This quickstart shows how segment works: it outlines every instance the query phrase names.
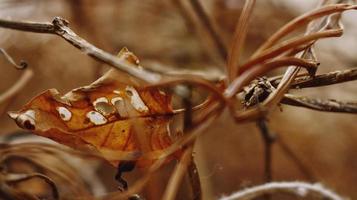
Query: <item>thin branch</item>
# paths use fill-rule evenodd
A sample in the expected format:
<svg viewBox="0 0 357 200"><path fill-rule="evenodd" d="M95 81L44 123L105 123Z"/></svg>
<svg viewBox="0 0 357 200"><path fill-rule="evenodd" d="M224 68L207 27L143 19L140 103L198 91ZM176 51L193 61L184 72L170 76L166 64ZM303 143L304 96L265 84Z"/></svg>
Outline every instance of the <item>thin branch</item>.
<svg viewBox="0 0 357 200"><path fill-rule="evenodd" d="M333 17L328 17L329 19L328 23L326 24L321 23L321 21L315 21L310 23L305 32L306 35L302 37L290 40L288 43L300 46L305 45L310 43L312 45L296 56L299 58L316 60L313 49L313 46L317 39L328 37L332 36L334 34L338 35L344 33L341 25L339 22L339 15ZM276 90L274 90L262 104L264 106L257 108L257 107L248 109L242 112L232 112L235 119L238 122L247 120L248 118L255 119L267 114L270 110L274 109L281 100L286 92L289 90L291 84L297 75L301 67L293 65L287 69L283 77ZM281 44L280 47L272 47L271 50L267 49L256 57L249 61L245 64L247 69L258 60L268 56L270 54L279 54L280 48L286 48L286 50L292 49L294 48L288 48L289 45L285 44ZM333 29L329 28L336 27Z"/></svg>
<svg viewBox="0 0 357 200"><path fill-rule="evenodd" d="M0 104L1 104L6 101L10 99L15 95L24 87L25 87L28 82L32 77L33 75L33 71L28 69L21 75L21 76L19 80L10 88L2 94L0 96Z"/></svg>
<svg viewBox="0 0 357 200"><path fill-rule="evenodd" d="M264 145L264 182L270 182L272 179L272 144L273 144L275 140L275 136L271 133L266 123L265 119L260 119L258 120L257 121L257 125L260 131L261 135L263 139Z"/></svg>
<svg viewBox="0 0 357 200"><path fill-rule="evenodd" d="M192 155L191 161L188 166L188 171L189 179L190 181L193 194L193 200L201 200L202 198L202 194L201 183L198 169L196 164L194 160Z"/></svg>
<svg viewBox="0 0 357 200"><path fill-rule="evenodd" d="M234 36L231 48L230 49L228 57L227 69L228 77L228 82L231 82L235 78L238 71L238 67L242 50L244 46L246 36L250 19L253 12L253 9L255 4L255 0L246 0L235 30Z"/></svg>
<svg viewBox="0 0 357 200"><path fill-rule="evenodd" d="M289 145L288 145L278 136L276 139L276 143L282 150L282 152L286 154L295 164L298 168L301 173L310 181L315 181L317 180L313 173L311 171L306 165L296 154L291 148Z"/></svg>
<svg viewBox="0 0 357 200"><path fill-rule="evenodd" d="M320 184L313 184L301 182L273 182L249 188L236 192L229 196L220 198L220 200L248 200L256 198L262 196L266 194L285 193L290 193L295 195L298 197L306 197L311 194L313 194L323 198L327 200L342 200L346 199L342 197L330 190Z"/></svg>
<svg viewBox="0 0 357 200"><path fill-rule="evenodd" d="M7 61L11 64L17 69L23 70L24 69L27 67L27 63L24 61L22 59L18 65L13 59L4 49L0 48L0 53L4 55Z"/></svg>
<svg viewBox="0 0 357 200"><path fill-rule="evenodd" d="M335 4L333 5L327 5L323 7L313 10L295 18L287 24L282 27L275 33L263 44L259 47L253 55L252 57L256 57L259 54L264 50L274 45L275 43L288 34L292 32L296 29L318 18L335 13L353 9L357 9L357 6L353 5L345 4Z"/></svg>
<svg viewBox="0 0 357 200"><path fill-rule="evenodd" d="M39 178L43 180L51 187L52 191L53 198L56 200L58 200L60 199L59 194L59 192L56 185L52 179L42 174L38 173L33 173L29 174L9 174L5 175L5 180L6 182L11 184L20 182L35 178Z"/></svg>
<svg viewBox="0 0 357 200"><path fill-rule="evenodd" d="M352 81L357 80L357 68L351 68L353 69L341 70L340 70L323 74L317 75L313 77L309 76L300 76L296 78L295 79L291 85L291 88L301 88L318 87L330 85ZM280 83L281 79L281 77L276 77L271 79L271 84L275 87Z"/></svg>
<svg viewBox="0 0 357 200"><path fill-rule="evenodd" d="M230 98L232 97L238 92L246 85L256 78L274 69L291 65L295 65L300 66L305 68L309 71L314 71L318 65L318 63L314 61L303 59L292 57L281 57L283 58L278 58L274 60L266 62L261 65L247 70L233 81L226 89L224 92L225 97Z"/></svg>
<svg viewBox="0 0 357 200"><path fill-rule="evenodd" d="M152 72L147 71L142 68L138 68L127 62L102 50L91 44L79 36L68 27L69 23L64 19L59 17L55 17L51 23L24 22L20 22L8 20L0 19L0 27L30 32L52 34L58 35L74 46L93 58L103 62L116 68L140 79L146 81L150 83L156 83L160 81L161 77L160 75Z"/></svg>
<svg viewBox="0 0 357 200"><path fill-rule="evenodd" d="M29 69L26 69L24 73L23 73L18 81L11 87L6 91L0 95L0 104L1 108L0 109L0 116L3 112L2 113L3 109L5 109L6 106L2 107L3 104L7 104L4 102L7 102L19 93L26 85L33 76L33 71Z"/></svg>
<svg viewBox="0 0 357 200"><path fill-rule="evenodd" d="M297 75L300 70L301 66L290 66L286 71L283 77L276 90L272 92L272 94L265 100L264 104L271 109L275 108L279 102L280 102L284 95L289 89L291 84ZM343 34L343 28L340 22L341 13L336 14L325 17L327 20L327 24L322 23L321 20L311 22L306 29L305 34L312 35L322 34L322 33L335 30L337 31L340 30ZM316 56L314 52L314 45L317 40L314 41L307 49L300 53L297 57L308 59L317 60ZM324 0L320 6L324 6L322 5L328 2ZM331 30L329 29L334 28Z"/></svg>
<svg viewBox="0 0 357 200"><path fill-rule="evenodd" d="M165 200L170 200L175 199L176 196L181 182L187 170L192 158L193 147L192 145L188 147L187 148L182 155L180 160L171 176L166 189L164 195L162 199Z"/></svg>
<svg viewBox="0 0 357 200"><path fill-rule="evenodd" d="M189 0L193 9L194 9L196 14L203 25L209 34L215 45L219 53L222 60L226 60L227 54L228 54L226 49L227 49L223 40L216 29L215 28L214 23L207 14L204 9L201 3L200 4L200 0Z"/></svg>
<svg viewBox="0 0 357 200"><path fill-rule="evenodd" d="M282 99L281 103L294 106L303 107L315 110L327 112L348 113L354 114L357 113L357 102L344 102L336 100L331 99L325 100L306 97L297 96L289 94L285 94L283 99Z"/></svg>
<svg viewBox="0 0 357 200"><path fill-rule="evenodd" d="M332 30L327 30L319 32L309 34L304 36L300 36L287 40L276 46L270 48L262 52L258 55L256 57L252 58L244 64L239 68L239 72L240 74L244 71L257 64L263 62L268 59L271 59L282 54L283 53L287 51L319 39L333 37L339 37L343 34L343 30L341 29L330 29Z"/></svg>

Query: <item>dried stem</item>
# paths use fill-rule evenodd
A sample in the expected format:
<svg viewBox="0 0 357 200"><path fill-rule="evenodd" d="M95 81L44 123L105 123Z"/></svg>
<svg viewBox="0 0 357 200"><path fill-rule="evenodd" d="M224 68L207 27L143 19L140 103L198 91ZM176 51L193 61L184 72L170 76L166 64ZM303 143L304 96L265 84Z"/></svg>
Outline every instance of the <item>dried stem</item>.
<svg viewBox="0 0 357 200"><path fill-rule="evenodd" d="M302 36L298 37L287 40L276 46L268 49L262 52L257 56L254 58L252 58L243 65L240 68L239 74L240 74L244 71L257 64L265 61L265 60L273 58L287 51L308 43L315 41L319 39L333 37L339 37L342 35L343 31L342 29L330 29L332 30L327 30L319 32L308 34L310 35Z"/></svg>
<svg viewBox="0 0 357 200"><path fill-rule="evenodd" d="M165 200L170 200L175 199L176 196L179 189L180 183L181 183L184 176L185 175L192 158L193 147L192 145L188 147L187 148L182 155L180 160L171 176L166 189L164 195L162 199Z"/></svg>
<svg viewBox="0 0 357 200"><path fill-rule="evenodd" d="M325 100L306 97L297 96L289 94L285 94L283 99L282 99L281 103L294 106L303 107L315 110L327 112L348 113L354 114L357 113L357 102L344 102L336 100L331 99Z"/></svg>
<svg viewBox="0 0 357 200"><path fill-rule="evenodd" d="M309 71L315 71L318 64L318 63L315 62L310 60L301 59L293 57L282 57L265 63L260 66L255 67L250 69L246 71L235 79L226 89L224 93L225 97L230 98L231 98L238 92L246 85L251 81L260 76L274 69L291 65L296 65L304 67Z"/></svg>
<svg viewBox="0 0 357 200"><path fill-rule="evenodd" d="M24 87L25 87L28 82L32 77L33 75L33 71L29 69L27 69L21 76L19 80L10 88L2 94L0 96L0 104L1 104L9 100L15 95Z"/></svg>
<svg viewBox="0 0 357 200"><path fill-rule="evenodd" d="M26 68L27 67L27 63L24 61L22 59L18 65L12 58L4 49L0 48L0 53L4 55L7 61L11 64L17 69L20 69L21 70Z"/></svg>
<svg viewBox="0 0 357 200"><path fill-rule="evenodd" d="M305 197L309 195L309 194L313 194L323 198L327 200L343 200L345 199L332 191L326 188L320 184L313 184L301 182L273 182L253 187L236 192L229 196L220 198L220 200L235 200L233 199L242 200L248 200L256 198L267 194L284 193L290 193L295 195L298 197Z"/></svg>
<svg viewBox="0 0 357 200"><path fill-rule="evenodd" d="M291 147L284 142L280 137L277 137L276 139L276 143L282 150L295 164L298 168L301 173L310 181L315 181L317 180L313 173L310 170L306 165L296 154L291 148Z"/></svg>
<svg viewBox="0 0 357 200"><path fill-rule="evenodd" d="M196 14L203 25L209 34L217 49L222 60L226 60L227 54L227 49L218 31L216 30L213 22L207 14L204 9L201 3L200 4L200 0L189 0L193 9L195 10L195 14Z"/></svg>
<svg viewBox="0 0 357 200"><path fill-rule="evenodd" d="M16 183L24 181L35 178L39 178L43 180L51 187L52 191L53 198L56 200L59 200L60 198L59 192L56 185L52 179L42 174L38 173L33 173L29 174L7 174L5 179L6 179L5 181L10 184Z"/></svg>
<svg viewBox="0 0 357 200"><path fill-rule="evenodd" d="M60 36L72 45L79 49L88 55L102 62L112 66L133 76L150 83L157 83L161 79L161 75L151 72L147 71L141 68L134 67L128 62L124 60L110 54L104 51L89 43L85 40L79 36L69 28L69 24L66 20L59 17L55 17L51 23L24 22L20 22L8 20L0 19L0 27L13 29L23 31L39 33L54 34Z"/></svg>
<svg viewBox="0 0 357 200"><path fill-rule="evenodd" d="M228 82L230 83L235 77L238 71L238 67L241 54L244 44L247 32L250 19L253 12L253 9L255 4L255 0L246 0L241 14L237 24L233 38L232 45L229 52L227 64Z"/></svg>
<svg viewBox="0 0 357 200"><path fill-rule="evenodd" d="M281 28L275 33L263 44L259 47L253 55L252 57L254 58L264 50L272 46L282 38L288 34L299 28L304 25L305 25L314 20L322 17L328 15L335 13L346 11L346 10L357 9L357 6L353 5L345 4L335 4L333 5L329 5L313 10L302 15L297 17Z"/></svg>
<svg viewBox="0 0 357 200"><path fill-rule="evenodd" d="M18 81L6 91L0 95L0 106L4 106L2 105L5 104L23 89L33 76L33 71L30 69L25 69L25 70ZM4 107L0 107L0 116L3 112Z"/></svg>
<svg viewBox="0 0 357 200"><path fill-rule="evenodd" d="M201 200L202 198L202 191L200 178L198 169L196 164L193 158L192 156L191 161L188 166L188 171L189 179L190 181L193 194L193 200Z"/></svg>
<svg viewBox="0 0 357 200"><path fill-rule="evenodd" d="M298 88L296 89L302 88L317 87L330 85L347 82L349 81L353 81L357 79L357 68L351 68L353 69L341 70L343 71L340 70L323 74L317 75L313 77L309 76L300 76L296 78L293 82L290 87L293 88ZM271 84L275 87L280 83L281 79L281 77L275 77L270 80Z"/></svg>
<svg viewBox="0 0 357 200"><path fill-rule="evenodd" d="M258 120L257 121L257 125L260 131L264 144L264 182L270 182L272 179L272 145L274 142L275 137L272 134L269 129L266 123L265 119L260 119Z"/></svg>

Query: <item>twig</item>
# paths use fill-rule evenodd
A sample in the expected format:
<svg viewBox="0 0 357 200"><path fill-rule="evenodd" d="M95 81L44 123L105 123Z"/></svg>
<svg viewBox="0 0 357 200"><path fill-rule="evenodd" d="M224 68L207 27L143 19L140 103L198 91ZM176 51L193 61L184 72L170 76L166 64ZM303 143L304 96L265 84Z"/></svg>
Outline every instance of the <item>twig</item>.
<svg viewBox="0 0 357 200"><path fill-rule="evenodd" d="M265 50L258 55L256 57L252 58L244 64L239 68L239 73L242 73L244 71L257 64L265 61L265 60L273 58L282 54L289 50L299 47L299 46L307 44L320 39L334 37L339 37L343 34L343 30L339 28L334 29L326 30L319 32L313 33L303 36L298 36L294 38L290 39L287 40L278 45Z"/></svg>
<svg viewBox="0 0 357 200"><path fill-rule="evenodd" d="M276 90L272 92L272 94L265 100L264 104L271 109L275 108L279 102L280 102L284 95L289 89L291 84L300 71L301 67L295 65L288 68L285 72L283 77ZM323 20L314 21L309 24L305 32L307 38L310 34L310 36L315 35L331 32L331 37L333 30L337 31L341 31L341 35L343 33L343 29L341 24L339 22L340 16L340 12L337 16L333 17L330 16L324 17L329 20L327 24L322 23ZM316 40L311 40L311 44L312 45L296 56L298 57L307 59L311 59L316 61L317 59L314 53L314 45L317 40L317 37ZM328 1L323 1L321 6ZM330 30L333 26L334 28ZM335 35L338 36L338 34Z"/></svg>
<svg viewBox="0 0 357 200"><path fill-rule="evenodd" d="M168 185L166 189L162 199L165 200L170 200L175 199L177 193L179 189L180 184L187 170L192 158L193 147L192 145L188 147L187 148L182 155L180 160L171 176L169 181L167 185Z"/></svg>
<svg viewBox="0 0 357 200"><path fill-rule="evenodd" d="M344 198L330 190L320 184L313 184L301 182L274 182L252 187L236 192L229 196L220 198L220 200L249 200L266 194L285 193L290 193L295 195L298 197L306 197L310 194L314 194L325 199L330 200L344 200Z"/></svg>
<svg viewBox="0 0 357 200"><path fill-rule="evenodd" d="M213 21L210 18L206 13L201 3L200 4L200 0L189 0L191 4L191 5L195 11L196 15L197 15L201 22L204 26L211 37L219 53L222 60L225 60L227 56L227 49L223 41L218 32L215 28Z"/></svg>
<svg viewBox="0 0 357 200"><path fill-rule="evenodd" d="M263 139L264 145L264 182L270 182L272 179L272 144L273 144L275 140L275 136L271 133L266 123L265 119L260 119L258 120L257 121L257 125L260 131L261 135Z"/></svg>
<svg viewBox="0 0 357 200"><path fill-rule="evenodd" d="M253 12L253 9L255 4L255 0L246 0L242 11L238 21L236 27L233 40L232 45L229 52L227 64L228 82L230 83L235 78L238 71L238 67L240 59L242 49L244 46L246 36L250 19Z"/></svg>
<svg viewBox="0 0 357 200"><path fill-rule="evenodd" d="M28 82L32 77L33 75L33 71L29 69L26 69L24 73L23 73L18 81L10 88L2 94L0 96L0 105L4 102L5 102L10 99L15 95L24 87L25 87Z"/></svg>
<svg viewBox="0 0 357 200"><path fill-rule="evenodd" d="M7 102L15 96L23 89L33 76L33 71L30 69L25 69L25 71L21 76L19 80L11 87L6 91L0 95L0 115L2 114L5 109L6 111L6 105L8 105L9 104L5 102Z"/></svg>
<svg viewBox="0 0 357 200"><path fill-rule="evenodd" d="M352 68L354 69L349 69L341 71L341 70L336 71L323 74L317 75L313 77L309 76L302 76L295 78L294 82L291 84L291 88L302 88L317 87L331 85L345 82L357 80L357 68ZM272 79L271 84L275 87L279 84L280 80L281 79L277 77Z"/></svg>
<svg viewBox="0 0 357 200"><path fill-rule="evenodd" d="M24 61L22 59L18 65L12 58L4 49L0 48L0 53L4 55L7 61L13 65L16 69L20 69L21 70L26 68L27 67L27 63Z"/></svg>
<svg viewBox="0 0 357 200"><path fill-rule="evenodd" d="M268 72L275 69L291 65L295 65L300 66L305 68L309 71L314 71L318 65L318 63L314 61L303 59L292 57L281 57L283 58L278 58L268 62L266 62L259 66L252 68L249 69L244 72L239 76L228 86L224 92L225 97L230 98L231 98L238 92L246 85L251 81Z"/></svg>
<svg viewBox="0 0 357 200"><path fill-rule="evenodd" d="M42 174L38 173L33 173L29 174L6 174L5 176L5 180L6 182L11 184L24 181L35 178L39 178L45 181L51 187L52 191L53 198L56 200L58 200L60 199L59 194L59 192L56 185L52 179Z"/></svg>
<svg viewBox="0 0 357 200"><path fill-rule="evenodd" d="M112 66L116 68L140 79L146 81L150 83L156 83L160 81L161 77L160 75L152 72L147 71L142 68L138 68L127 62L102 50L91 44L79 36L68 27L69 23L64 19L60 17L55 17L51 23L24 22L20 22L8 20L0 19L0 27L13 29L23 31L39 33L54 34L60 36L72 45L79 49L88 55L96 59Z"/></svg>
<svg viewBox="0 0 357 200"><path fill-rule="evenodd" d="M315 176L314 175L305 164L295 153L291 148L290 146L285 143L282 139L277 136L276 141L276 143L282 150L295 164L305 177L310 181L315 181L317 180Z"/></svg>
<svg viewBox="0 0 357 200"><path fill-rule="evenodd" d="M189 179L190 181L193 194L193 200L201 200L202 198L202 194L201 183L198 169L196 164L193 158L192 156L191 161L188 166L188 171Z"/></svg>
<svg viewBox="0 0 357 200"><path fill-rule="evenodd" d="M303 107L315 110L329 112L345 113L349 113L353 114L357 113L357 102L344 102L336 100L331 99L325 100L306 97L297 96L289 94L285 94L283 99L282 99L281 103L294 106Z"/></svg>
<svg viewBox="0 0 357 200"><path fill-rule="evenodd" d="M263 44L259 47L253 55L252 57L255 57L264 50L272 46L282 38L296 29L318 18L335 13L341 12L352 9L356 9L357 7L357 6L353 5L345 4L336 4L332 5L327 5L316 9L297 17L282 27L275 33Z"/></svg>

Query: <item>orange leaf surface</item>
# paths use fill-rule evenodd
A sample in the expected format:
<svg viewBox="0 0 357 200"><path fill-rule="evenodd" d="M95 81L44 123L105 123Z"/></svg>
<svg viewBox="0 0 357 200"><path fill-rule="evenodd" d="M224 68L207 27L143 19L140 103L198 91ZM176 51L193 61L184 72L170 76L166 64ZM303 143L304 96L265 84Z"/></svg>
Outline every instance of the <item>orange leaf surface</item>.
<svg viewBox="0 0 357 200"><path fill-rule="evenodd" d="M18 112L10 112L9 114L16 122L21 127L32 131L37 134L51 139L55 141L77 149L89 149L98 152L115 166L121 160L138 160L138 165L144 166L150 163L161 155L164 150L172 144L174 139L170 135L169 124L173 115L173 111L171 105L171 96L166 94L158 89L140 87L139 81L115 69L111 69L106 74L96 81L88 86L75 89L62 96L56 89L50 89L37 96L28 103ZM135 55L125 48L121 50L118 56L123 59L139 67L139 62ZM145 159L141 158L145 155Z"/></svg>

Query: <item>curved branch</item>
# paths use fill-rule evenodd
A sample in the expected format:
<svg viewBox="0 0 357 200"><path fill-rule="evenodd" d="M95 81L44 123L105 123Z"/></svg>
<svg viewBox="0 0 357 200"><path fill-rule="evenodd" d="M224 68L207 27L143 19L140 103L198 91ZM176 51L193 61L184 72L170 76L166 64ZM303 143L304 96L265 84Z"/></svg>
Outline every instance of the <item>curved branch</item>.
<svg viewBox="0 0 357 200"><path fill-rule="evenodd" d="M281 28L275 33L263 44L256 50L252 57L255 57L264 50L272 46L278 41L282 38L296 29L318 18L335 13L341 12L353 9L357 9L357 5L341 4L336 4L332 5L329 5L319 8L297 17Z"/></svg>
<svg viewBox="0 0 357 200"><path fill-rule="evenodd" d="M6 180L4 180L8 183L12 183L11 184L20 182L35 178L39 178L43 180L51 187L52 191L53 198L56 200L58 200L60 199L59 194L59 192L56 185L52 179L42 174L38 173L33 173L29 174L11 174L6 176Z"/></svg>
<svg viewBox="0 0 357 200"><path fill-rule="evenodd" d="M245 0L245 4L240 17L236 26L236 27L233 40L233 44L229 52L228 59L227 68L228 78L229 82L233 81L233 80L237 73L238 69L239 61L242 49L244 45L245 40L250 19L252 14L255 3L255 0Z"/></svg>
<svg viewBox="0 0 357 200"><path fill-rule="evenodd" d="M309 71L311 71L315 70L318 64L319 63L309 60L292 57L283 57L266 63L258 67L251 68L247 70L233 81L227 88L224 93L225 97L230 98L232 97L251 81L258 77L259 76L268 72L274 69L282 67L291 65L295 65L300 66L305 68Z"/></svg>
<svg viewBox="0 0 357 200"><path fill-rule="evenodd" d="M314 194L319 196L328 200L344 200L344 198L330 190L320 184L313 184L301 182L273 182L265 184L256 186L236 192L229 196L220 198L220 200L248 200L268 194L283 193L290 193L295 195L299 197L305 197L310 194Z"/></svg>
<svg viewBox="0 0 357 200"><path fill-rule="evenodd" d="M25 87L28 82L32 77L33 75L33 71L29 69L26 69L24 73L23 73L18 81L10 88L2 94L0 96L0 105L5 102L9 100L14 96L22 89Z"/></svg>
<svg viewBox="0 0 357 200"><path fill-rule="evenodd" d="M319 39L333 37L340 37L343 33L343 29L338 28L338 29L325 30L320 32L312 33L308 35L294 38L288 40L283 42L277 46L268 49L264 51L257 56L251 59L239 68L239 72L240 74L251 67L257 64L265 61L265 60L273 58L287 51L308 43L315 41Z"/></svg>
<svg viewBox="0 0 357 200"><path fill-rule="evenodd" d="M4 55L7 61L13 65L14 66L16 67L14 68L21 70L26 68L27 67L27 63L24 61L22 59L18 65L12 58L4 49L0 48L0 53Z"/></svg>

